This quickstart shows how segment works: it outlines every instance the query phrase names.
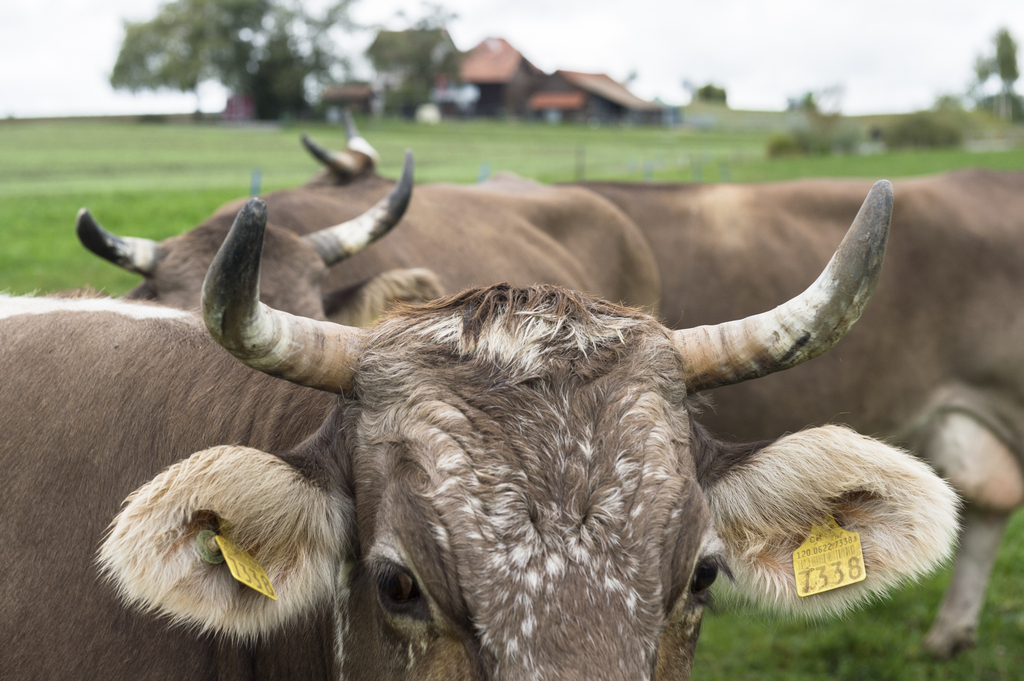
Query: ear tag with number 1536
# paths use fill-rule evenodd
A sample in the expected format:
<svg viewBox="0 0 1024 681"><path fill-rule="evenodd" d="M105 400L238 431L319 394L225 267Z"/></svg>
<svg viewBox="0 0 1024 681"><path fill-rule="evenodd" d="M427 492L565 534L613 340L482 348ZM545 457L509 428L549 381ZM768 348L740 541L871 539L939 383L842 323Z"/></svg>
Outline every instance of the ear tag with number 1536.
<svg viewBox="0 0 1024 681"><path fill-rule="evenodd" d="M838 525L832 516L828 515L815 521L808 538L792 555L798 595L804 597L846 586L862 581L866 578L861 542L859 533L845 530Z"/></svg>

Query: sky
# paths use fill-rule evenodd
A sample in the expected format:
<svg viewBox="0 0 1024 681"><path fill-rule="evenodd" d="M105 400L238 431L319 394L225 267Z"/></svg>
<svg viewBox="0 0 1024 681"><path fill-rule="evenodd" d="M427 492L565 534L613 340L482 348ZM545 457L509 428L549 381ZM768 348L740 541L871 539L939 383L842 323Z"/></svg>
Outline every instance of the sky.
<svg viewBox="0 0 1024 681"><path fill-rule="evenodd" d="M459 16L448 26L457 47L466 51L486 37L504 37L536 65L549 72L558 69L608 73L619 81L636 72L631 88L640 96L682 105L690 99L683 81L699 85L711 82L726 88L733 109L783 110L789 98L835 86L842 86L841 111L850 115L912 111L931 106L938 94L963 93L971 79L976 56L994 51L992 36L1006 26L1019 44L1024 44L1024 0L898 0L837 3L815 0L444 0L442 4ZM197 106L196 95L171 92L132 94L113 90L108 82L123 36L123 21L152 19L162 0L0 0L0 117L192 112ZM360 24L404 28L398 10L415 19L425 12L422 0L357 0L352 14ZM205 112L222 110L227 92L212 82L201 87L197 105ZM371 32L346 38L341 49L357 57L373 37ZM313 9L327 0L306 0ZM1024 50L1017 56L1024 67Z"/></svg>

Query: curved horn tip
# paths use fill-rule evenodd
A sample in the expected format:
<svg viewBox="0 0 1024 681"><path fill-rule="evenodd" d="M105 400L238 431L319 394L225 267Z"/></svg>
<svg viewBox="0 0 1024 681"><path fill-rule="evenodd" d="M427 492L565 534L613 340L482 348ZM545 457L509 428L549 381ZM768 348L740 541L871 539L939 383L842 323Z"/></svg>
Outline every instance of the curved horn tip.
<svg viewBox="0 0 1024 681"><path fill-rule="evenodd" d="M863 203L854 222L855 227L866 219L868 223L887 227L892 213L894 198L894 193L891 181L882 179L874 183Z"/></svg>
<svg viewBox="0 0 1024 681"><path fill-rule="evenodd" d="M389 231L400 222L410 204L414 185L414 156L407 148L403 165L402 175L390 191L372 207L356 218L303 236L303 240L312 245L324 262L329 267L362 250Z"/></svg>
<svg viewBox="0 0 1024 681"><path fill-rule="evenodd" d="M96 255L126 270L145 276L151 275L157 263L162 256L159 244L149 239L133 237L121 237L107 231L100 225L85 207L78 211L75 228L76 234L83 246Z"/></svg>
<svg viewBox="0 0 1024 681"><path fill-rule="evenodd" d="M308 134L303 133L300 137L302 143L309 153L320 162L332 168L335 163L332 153L317 143Z"/></svg>
<svg viewBox="0 0 1024 681"><path fill-rule="evenodd" d="M259 269L267 220L267 207L264 201L258 198L251 198L243 206L237 215L228 235L217 254L214 264L225 254L224 268L245 268L245 271L254 271L256 276L254 283L256 296L258 300ZM244 278L244 272L236 272L228 275L235 279ZM226 260L227 254L237 254L230 260Z"/></svg>
<svg viewBox="0 0 1024 681"><path fill-rule="evenodd" d="M90 242L98 235L102 235L104 230L99 225L86 207L82 207L77 213L75 221L75 228L76 234L82 243L91 250Z"/></svg>
<svg viewBox="0 0 1024 681"><path fill-rule="evenodd" d="M412 184L414 180L414 156L411 149L407 148L404 154L403 166L402 173L399 180L400 184L408 182L410 184Z"/></svg>
<svg viewBox="0 0 1024 681"><path fill-rule="evenodd" d="M852 224L827 269L838 275L851 277L851 281L861 280L866 287L867 296L872 293L881 269L883 257L886 249L893 207L893 186L888 180L879 180L872 187L862 204Z"/></svg>
<svg viewBox="0 0 1024 681"><path fill-rule="evenodd" d="M350 107L345 107L342 112L342 119L346 130L347 140L351 140L360 136L359 132L355 124Z"/></svg>
<svg viewBox="0 0 1024 681"><path fill-rule="evenodd" d="M414 184L414 157L411 149L406 149L404 159L402 172L393 195L393 201L390 208L390 212L395 216L395 222L401 219L410 203Z"/></svg>
<svg viewBox="0 0 1024 681"><path fill-rule="evenodd" d="M892 184L889 180L882 179L874 183L862 205L862 210L867 209L880 210L887 214L891 214L894 200L894 192Z"/></svg>
<svg viewBox="0 0 1024 681"><path fill-rule="evenodd" d="M252 198L240 209L230 230L209 268L202 287L201 304L203 314L207 327L216 340L223 345L232 341L226 337L225 311L229 308L242 310L252 315L259 298L259 272L267 213L266 205L260 198Z"/></svg>
<svg viewBox="0 0 1024 681"><path fill-rule="evenodd" d="M97 223L87 208L83 207L78 211L75 221L75 232L82 245L97 255L109 260L112 252L109 241L104 235L105 230Z"/></svg>
<svg viewBox="0 0 1024 681"><path fill-rule="evenodd" d="M252 197L243 206L236 218L236 223L243 219L250 222L254 220L258 222L262 223L261 227L265 227L267 216L267 205L260 197Z"/></svg>

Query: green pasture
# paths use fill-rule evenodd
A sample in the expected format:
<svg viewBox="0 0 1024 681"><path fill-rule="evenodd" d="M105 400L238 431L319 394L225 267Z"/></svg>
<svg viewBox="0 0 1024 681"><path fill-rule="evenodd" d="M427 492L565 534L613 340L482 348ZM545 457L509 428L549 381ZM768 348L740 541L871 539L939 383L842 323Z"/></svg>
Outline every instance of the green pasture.
<svg viewBox="0 0 1024 681"><path fill-rule="evenodd" d="M346 143L342 129L321 124L304 127L270 127L79 121L0 121L0 289L18 293L52 290L87 285L119 295L130 288L136 279L82 250L72 232L78 208L88 206L100 223L117 233L161 239L193 227L223 202L248 194L254 169L260 171L262 191L298 186L319 169L298 142L304 129L329 148L340 149ZM1024 168L1024 149L979 153L956 150L929 150L862 156L767 159L764 153L766 132L721 132L630 127L587 128L578 126L479 121L445 123L438 126L421 126L398 121L360 121L362 132L382 154L381 173L397 176L405 147L414 149L418 182L474 182L483 174L508 170L546 182L569 181L580 178L643 181L761 182L815 176L901 177L979 165L1004 169Z"/></svg>
<svg viewBox="0 0 1024 681"><path fill-rule="evenodd" d="M139 279L91 255L80 246L72 231L77 210L87 205L103 226L121 234L161 239L190 229L226 201L248 194L253 169L261 170L263 191L300 185L318 170L299 144L299 134L305 129L326 146L337 149L345 144L342 130L327 126L258 128L174 124L0 121L0 292L42 292L87 285L120 295ZM475 182L482 173L509 170L547 182L594 179L721 182L762 182L814 176L893 178L975 166L1024 170L1024 148L978 153L956 150L922 150L864 156L770 159L764 156L765 133L725 133L639 128L596 128L496 122L452 122L433 127L386 121L362 123L362 132L382 154L381 173L397 176L405 147L415 150L418 182ZM865 680L1024 679L1024 514L1013 520L996 566L979 633L980 645L951 662L934 662L922 652L920 643L937 609L950 574L947 570L839 621L809 623L775 620L754 612L716 612L706 616L694 673L694 679Z"/></svg>

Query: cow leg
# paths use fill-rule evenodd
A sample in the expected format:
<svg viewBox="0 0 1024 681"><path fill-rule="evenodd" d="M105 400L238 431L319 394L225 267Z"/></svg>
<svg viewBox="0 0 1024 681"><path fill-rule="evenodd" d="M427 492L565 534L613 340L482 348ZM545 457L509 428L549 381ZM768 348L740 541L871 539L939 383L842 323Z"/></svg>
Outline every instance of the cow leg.
<svg viewBox="0 0 1024 681"><path fill-rule="evenodd" d="M948 657L974 645L986 587L1011 512L1024 502L1024 480L1016 458L1006 445L975 419L963 412L951 412L943 417L937 429L933 431L925 448L925 455L941 474L948 479L967 501L952 580L935 621L924 642L925 647L936 657Z"/></svg>
<svg viewBox="0 0 1024 681"><path fill-rule="evenodd" d="M988 580L1010 514L996 514L969 508L964 513L960 544L956 558L953 577L944 598L939 612L924 642L925 648L933 655L940 658L948 658L965 649L973 647L976 641L976 633Z"/></svg>

